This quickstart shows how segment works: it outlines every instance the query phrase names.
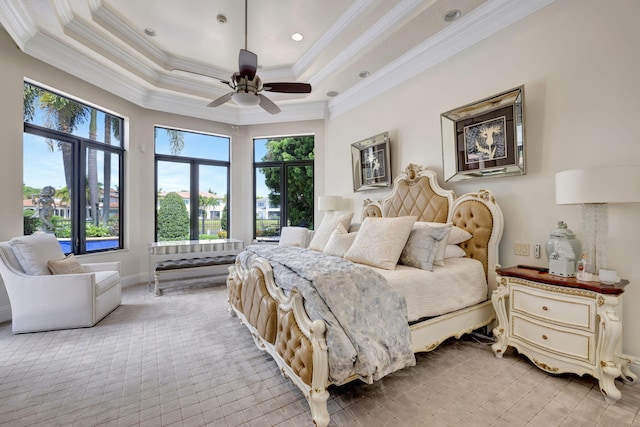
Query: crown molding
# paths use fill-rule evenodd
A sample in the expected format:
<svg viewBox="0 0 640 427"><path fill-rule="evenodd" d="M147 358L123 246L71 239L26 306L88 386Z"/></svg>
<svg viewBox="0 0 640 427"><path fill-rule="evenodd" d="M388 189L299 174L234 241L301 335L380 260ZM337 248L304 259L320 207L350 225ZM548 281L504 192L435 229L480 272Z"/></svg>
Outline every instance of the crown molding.
<svg viewBox="0 0 640 427"><path fill-rule="evenodd" d="M23 1L19 0L8 0L0 2L0 22L21 50L23 50L27 42L38 32L38 28L26 9Z"/></svg>
<svg viewBox="0 0 640 427"><path fill-rule="evenodd" d="M310 83L316 85L328 76L344 67L346 63L356 57L360 56L363 51L368 51L367 47L375 43L376 39L387 33L401 20L423 4L423 0L404 0L378 21L324 67L310 78Z"/></svg>
<svg viewBox="0 0 640 427"><path fill-rule="evenodd" d="M546 6L556 0L492 0L481 6L405 54L393 62L373 73L367 78L345 91L329 102L329 117L334 118L378 96L422 72L442 62L458 53Z"/></svg>
<svg viewBox="0 0 640 427"><path fill-rule="evenodd" d="M212 109L206 107L207 100L226 93L226 87L216 82L209 83L197 77L184 78L172 71L161 71L178 69L219 79L228 79L226 72L165 55L142 37L132 34L121 21L102 4L101 0L89 0L92 14L106 34L98 34L71 13L68 0L52 0L64 31L78 42L92 49L96 53L81 53L52 36L38 29L21 0L0 1L0 22L23 52L144 108L207 119L236 125L322 119L335 117L376 97L493 34L555 1L551 0L490 0L396 60L375 72L328 102L298 103L283 101L278 103L282 111L279 115L271 115L258 108L245 109L229 104ZM313 84L322 80L331 72L342 67L346 61L375 41L378 36L391 28L422 4L422 0L403 0L393 9L319 72L309 80ZM263 81L277 80L279 73L295 74L306 68L311 60L326 48L332 37L336 37L363 11L375 4L377 0L358 0L331 29L335 34L324 37L291 69L269 70L260 71ZM115 37L129 49L122 49L122 44L112 43L104 35L122 33L123 37ZM134 55L132 51L146 52L141 58ZM110 65L102 56L111 59L116 65Z"/></svg>

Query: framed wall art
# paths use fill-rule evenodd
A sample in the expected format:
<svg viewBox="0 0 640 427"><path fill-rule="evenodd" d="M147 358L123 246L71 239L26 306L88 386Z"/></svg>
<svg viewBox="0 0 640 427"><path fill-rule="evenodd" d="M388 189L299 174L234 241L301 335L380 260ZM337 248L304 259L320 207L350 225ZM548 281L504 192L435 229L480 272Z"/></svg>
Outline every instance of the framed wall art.
<svg viewBox="0 0 640 427"><path fill-rule="evenodd" d="M441 114L441 122L444 177L446 181L513 175L521 175L525 173L524 107L524 85L499 94Z"/></svg>
<svg viewBox="0 0 640 427"><path fill-rule="evenodd" d="M361 191L374 189L382 187L387 187L391 185L390 151L388 131L355 143L351 144L352 162L353 186L354 191Z"/></svg>

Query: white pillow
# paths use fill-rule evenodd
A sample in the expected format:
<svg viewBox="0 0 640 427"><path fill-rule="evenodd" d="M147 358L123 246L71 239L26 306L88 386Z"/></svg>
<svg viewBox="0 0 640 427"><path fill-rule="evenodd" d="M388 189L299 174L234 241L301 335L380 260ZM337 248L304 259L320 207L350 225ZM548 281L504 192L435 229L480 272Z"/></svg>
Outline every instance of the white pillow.
<svg viewBox="0 0 640 427"><path fill-rule="evenodd" d="M446 246L446 242L450 229L449 227L436 226L432 226L422 223L415 223L406 244L401 253L399 263L429 271L433 271L433 266L435 258L439 251L439 246Z"/></svg>
<svg viewBox="0 0 640 427"><path fill-rule="evenodd" d="M456 226L452 226L447 243L447 244L456 245L465 242L473 237L471 233L461 228Z"/></svg>
<svg viewBox="0 0 640 427"><path fill-rule="evenodd" d="M357 234L356 232L348 233L345 227L340 223L332 233L324 249L324 252L336 256L343 257L348 250L351 246Z"/></svg>
<svg viewBox="0 0 640 427"><path fill-rule="evenodd" d="M446 247L444 257L445 259L450 258L461 258L466 256L466 252L459 246L457 245L453 245L448 244Z"/></svg>
<svg viewBox="0 0 640 427"><path fill-rule="evenodd" d="M309 231L306 227L302 227L285 226L281 230L279 245L294 246L303 248L306 247Z"/></svg>
<svg viewBox="0 0 640 427"><path fill-rule="evenodd" d="M346 229L348 228L353 216L353 212L347 213L332 212L330 213L326 213L320 225L316 231L309 245L309 249L320 251L323 251L332 233L340 223Z"/></svg>
<svg viewBox="0 0 640 427"><path fill-rule="evenodd" d="M397 262L411 232L412 227L416 219L415 217L404 216L393 218L367 217L363 222L349 250L344 254L344 258L359 263L370 265L381 268L391 270L395 269Z"/></svg>
<svg viewBox="0 0 640 427"><path fill-rule="evenodd" d="M31 275L49 275L51 274L47 264L47 260L66 258L57 239L53 234L45 234L43 233L13 238L9 242L19 263L26 274Z"/></svg>

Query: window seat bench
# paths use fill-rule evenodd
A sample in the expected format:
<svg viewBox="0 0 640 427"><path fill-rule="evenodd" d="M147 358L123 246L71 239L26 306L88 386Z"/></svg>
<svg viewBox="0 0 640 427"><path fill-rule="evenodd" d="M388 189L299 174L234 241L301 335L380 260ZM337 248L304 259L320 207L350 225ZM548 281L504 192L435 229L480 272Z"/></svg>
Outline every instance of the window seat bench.
<svg viewBox="0 0 640 427"><path fill-rule="evenodd" d="M161 276L167 277L171 275L173 279L180 279L196 277L216 276L220 275L227 274L228 267L235 263L236 255L231 254L229 255L223 255L160 261L155 263L154 273L155 291L155 296L160 296L162 292L160 285ZM186 275L187 271L190 274ZM179 283L174 284L179 286Z"/></svg>

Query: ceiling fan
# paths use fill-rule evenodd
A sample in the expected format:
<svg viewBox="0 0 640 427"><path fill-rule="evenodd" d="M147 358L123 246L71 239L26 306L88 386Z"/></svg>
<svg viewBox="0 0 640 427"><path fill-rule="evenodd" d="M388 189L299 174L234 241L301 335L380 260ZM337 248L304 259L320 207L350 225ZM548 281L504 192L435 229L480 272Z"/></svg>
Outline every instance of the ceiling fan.
<svg viewBox="0 0 640 427"><path fill-rule="evenodd" d="M217 107L231 100L237 104L243 106L254 106L258 105L271 114L276 114L281 111L279 107L261 92L298 93L310 93L312 88L310 84L306 83L288 82L281 82L263 83L256 73L258 64L257 55L247 49L247 0L245 0L245 48L240 50L238 64L238 71L232 74L230 80L221 80L221 82L229 86L232 91L214 100L206 106L211 107Z"/></svg>

